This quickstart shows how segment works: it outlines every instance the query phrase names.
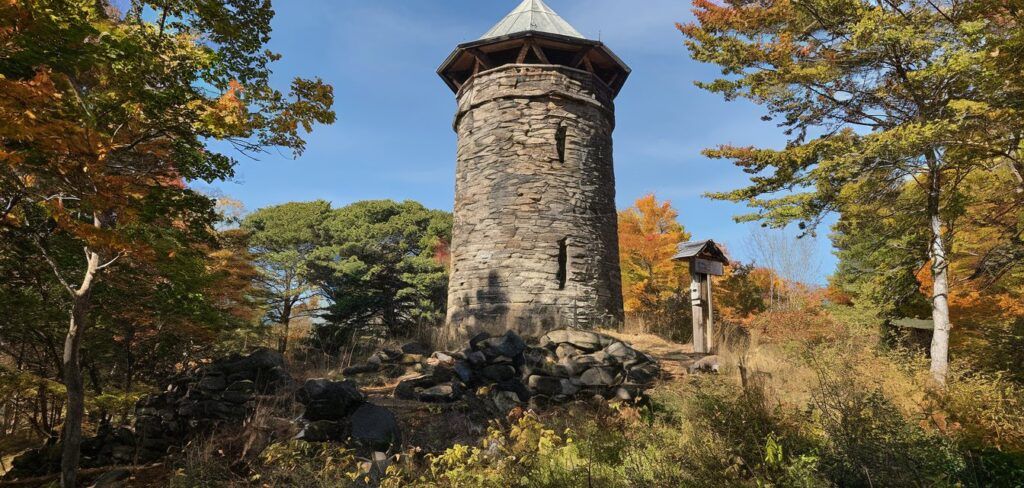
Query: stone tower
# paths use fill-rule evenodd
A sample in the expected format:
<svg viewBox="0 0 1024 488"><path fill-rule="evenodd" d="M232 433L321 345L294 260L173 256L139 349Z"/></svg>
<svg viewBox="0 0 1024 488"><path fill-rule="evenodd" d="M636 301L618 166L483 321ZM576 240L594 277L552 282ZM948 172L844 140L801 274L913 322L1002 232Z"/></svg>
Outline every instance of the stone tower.
<svg viewBox="0 0 1024 488"><path fill-rule="evenodd" d="M458 137L452 264L448 301L447 338L458 341L481 331L500 333L510 328L531 337L556 328L590 328L617 325L623 318L611 136L615 123L613 102L631 70L600 42L587 39L540 0L526 0L479 40L459 45L439 69L439 74L457 95L458 107L453 125Z"/></svg>

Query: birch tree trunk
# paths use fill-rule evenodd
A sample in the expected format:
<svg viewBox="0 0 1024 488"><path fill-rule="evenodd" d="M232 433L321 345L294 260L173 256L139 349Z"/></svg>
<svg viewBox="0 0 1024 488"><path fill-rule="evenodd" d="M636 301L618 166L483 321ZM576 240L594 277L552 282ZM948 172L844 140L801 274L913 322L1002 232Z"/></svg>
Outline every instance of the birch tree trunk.
<svg viewBox="0 0 1024 488"><path fill-rule="evenodd" d="M85 395L80 353L82 337L86 328L95 276L100 268L100 256L97 252L87 251L87 268L79 288L73 292L73 303L68 332L65 339L63 355L63 378L67 393L66 411L62 435L61 484L62 488L74 488L76 484L77 472L79 464Z"/></svg>
<svg viewBox="0 0 1024 488"><path fill-rule="evenodd" d="M945 386L948 369L948 354L949 336L951 328L948 299L949 288L948 279L948 265L941 212L941 174L937 166L933 166L931 170L928 201L928 212L930 221L931 243L929 253L931 260L931 269L933 280L932 300L933 336L931 346L931 375L940 386Z"/></svg>

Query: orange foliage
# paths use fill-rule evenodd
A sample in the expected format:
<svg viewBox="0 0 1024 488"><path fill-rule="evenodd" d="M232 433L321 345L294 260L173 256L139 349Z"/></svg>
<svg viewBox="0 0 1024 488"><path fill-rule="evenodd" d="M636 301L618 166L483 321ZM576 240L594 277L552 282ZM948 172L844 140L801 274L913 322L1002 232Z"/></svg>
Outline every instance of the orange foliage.
<svg viewBox="0 0 1024 488"><path fill-rule="evenodd" d="M1010 322L1024 319L1024 301L1019 293L1006 290L985 290L977 288L978 283L973 281L957 280L954 272L953 281L958 285L951 287L949 295L950 316L954 326L961 325L965 326L978 325L982 322ZM931 296L932 284L931 265L929 261L917 272L917 278L920 285L920 292L927 297Z"/></svg>
<svg viewBox="0 0 1024 488"><path fill-rule="evenodd" d="M654 194L650 194L637 200L633 207L619 212L619 242L623 284L624 305L627 312L647 313L660 311L664 301L688 289L689 279L685 264L672 260L680 243L688 240L690 236L677 221L678 214L672 207L670 201L658 202Z"/></svg>

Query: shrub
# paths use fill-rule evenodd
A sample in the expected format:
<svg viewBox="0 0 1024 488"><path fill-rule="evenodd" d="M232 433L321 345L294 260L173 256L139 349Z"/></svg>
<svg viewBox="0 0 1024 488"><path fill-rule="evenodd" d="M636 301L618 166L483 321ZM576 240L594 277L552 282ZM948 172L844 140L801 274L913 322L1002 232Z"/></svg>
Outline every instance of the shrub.
<svg viewBox="0 0 1024 488"><path fill-rule="evenodd" d="M966 483L978 486L1020 486L1020 480L1024 480L1024 389L1001 374L986 374L966 375L961 373L952 377L946 390L935 395L934 400L936 410L929 419L937 429L960 441L967 463L967 469L962 477Z"/></svg>
<svg viewBox="0 0 1024 488"><path fill-rule="evenodd" d="M973 448L990 448L998 451L1015 452L1020 453L1024 452L1024 388L1013 382L1006 379L1002 374L981 375L967 375L961 374L951 379L946 390L935 399L942 410L934 417L940 429L956 434L968 445Z"/></svg>
<svg viewBox="0 0 1024 488"><path fill-rule="evenodd" d="M355 454L351 451L339 445L310 443L302 441L292 441L286 443L274 444L268 447L261 456L262 463L257 473L251 477L251 481L257 481L264 486L342 487L350 486L358 481L366 481Z"/></svg>
<svg viewBox="0 0 1024 488"><path fill-rule="evenodd" d="M816 417L825 435L821 463L822 471L836 484L842 486L872 486L883 480L889 486L914 486L952 483L966 467L965 461L948 438L928 432L905 418L898 408L878 389L863 388L852 376L838 376L822 370L814 402Z"/></svg>

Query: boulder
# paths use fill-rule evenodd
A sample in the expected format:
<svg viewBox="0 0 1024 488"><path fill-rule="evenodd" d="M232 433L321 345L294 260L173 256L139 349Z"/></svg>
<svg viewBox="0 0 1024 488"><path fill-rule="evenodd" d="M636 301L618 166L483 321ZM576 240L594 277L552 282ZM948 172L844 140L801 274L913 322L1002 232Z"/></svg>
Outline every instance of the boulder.
<svg viewBox="0 0 1024 488"><path fill-rule="evenodd" d="M225 391L220 395L220 399L227 402L235 404L244 404L252 400L254 396L252 392L236 391Z"/></svg>
<svg viewBox="0 0 1024 488"><path fill-rule="evenodd" d="M554 376L565 377L571 377L576 376L586 369L586 367L582 366L576 362L575 358L567 357L559 360L558 363L550 368L551 373L550 374Z"/></svg>
<svg viewBox="0 0 1024 488"><path fill-rule="evenodd" d="M392 363L396 362L401 359L404 354L401 350L387 349L383 349L375 354L378 362L385 363Z"/></svg>
<svg viewBox="0 0 1024 488"><path fill-rule="evenodd" d="M253 393L256 391L256 386L254 382L250 380L243 380L241 381L237 381L229 385L225 388L225 392L230 392Z"/></svg>
<svg viewBox="0 0 1024 488"><path fill-rule="evenodd" d="M462 382L467 384L471 383L475 379L475 375L472 369L465 361L459 361L454 364L453 369L454 372L459 378Z"/></svg>
<svg viewBox="0 0 1024 488"><path fill-rule="evenodd" d="M603 350L605 354L619 363L626 365L631 365L636 363L640 358L640 356L635 349L622 342L614 342Z"/></svg>
<svg viewBox="0 0 1024 488"><path fill-rule="evenodd" d="M557 355L549 349L537 347L530 347L523 351L524 365L532 367L537 367L555 363L559 359Z"/></svg>
<svg viewBox="0 0 1024 488"><path fill-rule="evenodd" d="M381 368L381 363L379 362L368 362L362 365L355 365L344 369L341 373L345 376L354 376L362 374L379 372Z"/></svg>
<svg viewBox="0 0 1024 488"><path fill-rule="evenodd" d="M491 338L481 341L479 345L494 356L503 356L507 358L514 358L522 353L526 350L527 346L525 342L518 334L513 331L509 330L503 336Z"/></svg>
<svg viewBox="0 0 1024 488"><path fill-rule="evenodd" d="M612 339L593 332L569 329L563 329L550 332L541 338L540 345L544 347L561 344L568 344L587 352L595 352L611 344Z"/></svg>
<svg viewBox="0 0 1024 488"><path fill-rule="evenodd" d="M561 379L549 376L533 375L528 378L527 383L528 387L534 395L553 396L561 393L562 388Z"/></svg>
<svg viewBox="0 0 1024 488"><path fill-rule="evenodd" d="M437 368L429 373L418 376L401 381L395 388L394 395L397 398L407 400L418 400L419 396L420 390L427 389L452 380L453 376L452 370L448 368Z"/></svg>
<svg viewBox="0 0 1024 488"><path fill-rule="evenodd" d="M431 354L433 351L427 346L421 343L415 342L404 344L401 348L402 353L406 354L426 356Z"/></svg>
<svg viewBox="0 0 1024 488"><path fill-rule="evenodd" d="M458 400L460 393L458 389L456 389L452 383L444 383L422 390L418 395L418 399L423 402L430 403L450 403Z"/></svg>
<svg viewBox="0 0 1024 488"><path fill-rule="evenodd" d="M582 384L586 386L611 386L618 383L615 372L612 368L602 367L593 367L587 370L579 377Z"/></svg>
<svg viewBox="0 0 1024 488"><path fill-rule="evenodd" d="M493 364L482 369L480 373L486 379L496 382L505 381L511 379L516 376L516 371L513 366L505 364Z"/></svg>
<svg viewBox="0 0 1024 488"><path fill-rule="evenodd" d="M545 395L535 395L530 398L528 403L528 407L533 410L542 410L548 408L553 402L551 398Z"/></svg>
<svg viewBox="0 0 1024 488"><path fill-rule="evenodd" d="M700 359L689 366L688 370L690 374L703 373L719 373L719 357L716 355L711 355Z"/></svg>
<svg viewBox="0 0 1024 488"><path fill-rule="evenodd" d="M481 347L480 344L485 341L491 338L490 334L486 332L482 332L470 339L469 343L471 350L476 351L480 350Z"/></svg>
<svg viewBox="0 0 1024 488"><path fill-rule="evenodd" d="M466 355L466 359L469 363L475 367L480 367L484 366L487 362L487 356L482 352L478 351L474 351Z"/></svg>
<svg viewBox="0 0 1024 488"><path fill-rule="evenodd" d="M451 365L455 363L455 358L447 353L437 351L431 354L431 359L435 360L440 364Z"/></svg>
<svg viewBox="0 0 1024 488"><path fill-rule="evenodd" d="M660 369L657 363L650 362L637 365L628 369L627 374L627 379L634 383L645 385L652 383L657 378L660 373Z"/></svg>
<svg viewBox="0 0 1024 488"><path fill-rule="evenodd" d="M578 373L594 367L603 366L612 366L616 364L615 361L611 360L608 355L600 351L595 353L582 355L567 359L566 364L574 364L573 370Z"/></svg>
<svg viewBox="0 0 1024 488"><path fill-rule="evenodd" d="M568 379L536 375L529 377L527 385L532 395L538 394L551 397L560 396L569 396L573 395L579 391L579 387Z"/></svg>
<svg viewBox="0 0 1024 488"><path fill-rule="evenodd" d="M561 394L553 396L558 402L563 403L570 400L572 396L577 394L580 390L580 386L578 381L573 381L573 379L561 379Z"/></svg>
<svg viewBox="0 0 1024 488"><path fill-rule="evenodd" d="M624 401L632 401L638 398L642 393L642 387L635 385L621 385L615 389L614 396L616 399Z"/></svg>
<svg viewBox="0 0 1024 488"><path fill-rule="evenodd" d="M570 358L578 356L582 354L579 349L569 344L559 344L555 350L556 355L559 359L563 359Z"/></svg>
<svg viewBox="0 0 1024 488"><path fill-rule="evenodd" d="M520 398L513 392L500 390L496 390L492 393L492 397L491 399L497 409L501 412L507 413L520 405Z"/></svg>
<svg viewBox="0 0 1024 488"><path fill-rule="evenodd" d="M419 364L424 362L426 358L424 355L414 354L404 354L399 357L397 361L398 363L406 366Z"/></svg>
<svg viewBox="0 0 1024 488"><path fill-rule="evenodd" d="M309 442L335 442L348 440L349 434L349 423L343 420L339 421L320 420L312 422L306 423L300 432L296 435L295 439Z"/></svg>
<svg viewBox="0 0 1024 488"><path fill-rule="evenodd" d="M365 398L355 383L349 380L339 382L325 379L311 379L306 381L297 393L297 400L305 406L304 418L311 421L326 420L339 420L349 415L364 402Z"/></svg>
<svg viewBox="0 0 1024 488"><path fill-rule="evenodd" d="M500 391L505 391L515 393L520 401L525 402L531 397L530 389L518 379L511 379L496 384L496 389Z"/></svg>
<svg viewBox="0 0 1024 488"><path fill-rule="evenodd" d="M212 375L203 377L198 383L197 387L202 390L213 391L217 391L224 390L227 385L225 378L221 375Z"/></svg>
<svg viewBox="0 0 1024 488"><path fill-rule="evenodd" d="M401 431L395 415L388 409L369 403L365 403L352 414L349 420L351 441L358 446L379 451L388 451L392 448L399 448L401 441Z"/></svg>

